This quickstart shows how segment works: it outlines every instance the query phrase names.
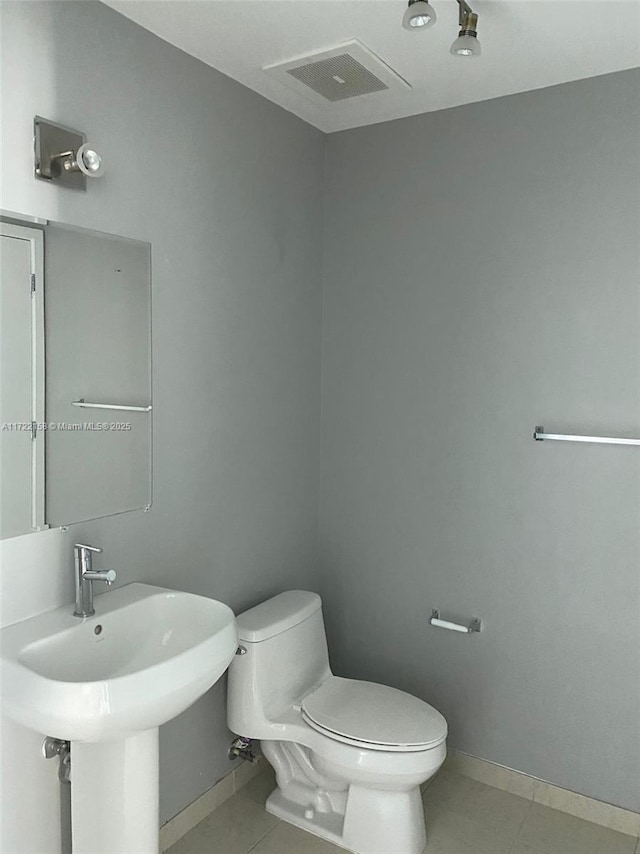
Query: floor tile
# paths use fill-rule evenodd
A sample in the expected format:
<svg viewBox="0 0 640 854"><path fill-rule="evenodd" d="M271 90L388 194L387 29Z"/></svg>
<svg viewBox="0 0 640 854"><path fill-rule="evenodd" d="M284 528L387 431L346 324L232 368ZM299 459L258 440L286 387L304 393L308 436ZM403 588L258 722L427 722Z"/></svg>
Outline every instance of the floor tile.
<svg viewBox="0 0 640 854"><path fill-rule="evenodd" d="M165 850L177 841L184 837L191 829L206 818L226 800L234 795L234 787L233 774L229 774L160 829L161 850Z"/></svg>
<svg viewBox="0 0 640 854"><path fill-rule="evenodd" d="M202 837L197 834L197 827L196 827L168 848L165 854L205 854L204 843Z"/></svg>
<svg viewBox="0 0 640 854"><path fill-rule="evenodd" d="M278 823L277 819L249 800L235 794L168 850L167 854L246 854Z"/></svg>
<svg viewBox="0 0 640 854"><path fill-rule="evenodd" d="M508 854L513 844L513 840L495 833L480 825L461 816L444 811L435 810L427 824L427 831L428 843L424 854Z"/></svg>
<svg viewBox="0 0 640 854"><path fill-rule="evenodd" d="M346 854L345 849L336 846L307 832L286 823L282 822L272 830L251 850L251 854Z"/></svg>
<svg viewBox="0 0 640 854"><path fill-rule="evenodd" d="M531 801L460 775L445 771L440 773L423 795L427 824L431 809L442 809L464 817L479 824L495 833L515 839L531 807Z"/></svg>
<svg viewBox="0 0 640 854"><path fill-rule="evenodd" d="M428 841L424 854L640 854L640 839L614 831L449 771L441 771L424 793ZM344 854L345 850L267 814L264 809L265 800L275 787L275 775L269 765L264 770L243 787L171 848L166 854L302 854Z"/></svg>
<svg viewBox="0 0 640 854"><path fill-rule="evenodd" d="M257 763L252 763L248 761L240 761L233 770L234 780L234 784L237 791L244 787L249 781L258 776L269 766L267 762L263 757L259 757Z"/></svg>
<svg viewBox="0 0 640 854"><path fill-rule="evenodd" d="M533 804L523 824L518 837L519 842L541 850L547 854L634 854L637 840L633 837L608 829L538 804Z"/></svg>
<svg viewBox="0 0 640 854"><path fill-rule="evenodd" d="M274 770L270 766L251 780L238 791L239 795L248 799L259 806L264 807L266 800L276 787L276 782Z"/></svg>
<svg viewBox="0 0 640 854"><path fill-rule="evenodd" d="M546 854L539 849L536 849L526 845L516 842L513 848L509 852L509 854Z"/></svg>

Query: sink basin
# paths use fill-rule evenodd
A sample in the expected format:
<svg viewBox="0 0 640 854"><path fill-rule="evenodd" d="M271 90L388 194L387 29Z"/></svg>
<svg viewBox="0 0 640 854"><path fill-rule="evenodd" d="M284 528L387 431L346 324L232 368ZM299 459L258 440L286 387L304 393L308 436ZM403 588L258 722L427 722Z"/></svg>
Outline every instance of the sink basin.
<svg viewBox="0 0 640 854"><path fill-rule="evenodd" d="M121 739L158 727L183 711L210 688L226 670L238 646L234 612L221 602L197 595L139 583L133 583L95 597L95 615L84 619L74 618L71 604L6 628L1 632L2 688L4 710L14 721L43 734L75 742L98 742Z"/></svg>

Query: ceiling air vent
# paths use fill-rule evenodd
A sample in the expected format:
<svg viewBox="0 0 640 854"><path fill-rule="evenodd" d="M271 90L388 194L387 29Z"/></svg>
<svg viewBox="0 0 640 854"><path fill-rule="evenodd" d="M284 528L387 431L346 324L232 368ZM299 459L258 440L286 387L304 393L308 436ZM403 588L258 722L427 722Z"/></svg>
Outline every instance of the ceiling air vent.
<svg viewBox="0 0 640 854"><path fill-rule="evenodd" d="M277 78L284 83L316 101L333 102L398 88L411 88L408 83L374 54L357 41L354 40L335 48L319 52L283 63L265 66L263 70Z"/></svg>

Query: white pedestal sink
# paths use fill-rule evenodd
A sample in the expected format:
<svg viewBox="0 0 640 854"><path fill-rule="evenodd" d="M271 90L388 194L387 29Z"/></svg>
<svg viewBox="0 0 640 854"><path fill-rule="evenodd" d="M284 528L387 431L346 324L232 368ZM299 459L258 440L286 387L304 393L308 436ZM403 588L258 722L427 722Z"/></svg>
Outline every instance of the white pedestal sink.
<svg viewBox="0 0 640 854"><path fill-rule="evenodd" d="M225 604L205 597L139 583L134 583L95 597L95 615L82 619L73 616L73 604L5 628L0 634L4 712L19 723L38 732L71 742L71 774L73 854L159 854L158 780L158 727L186 709L220 678L233 658L238 644L234 614Z"/></svg>

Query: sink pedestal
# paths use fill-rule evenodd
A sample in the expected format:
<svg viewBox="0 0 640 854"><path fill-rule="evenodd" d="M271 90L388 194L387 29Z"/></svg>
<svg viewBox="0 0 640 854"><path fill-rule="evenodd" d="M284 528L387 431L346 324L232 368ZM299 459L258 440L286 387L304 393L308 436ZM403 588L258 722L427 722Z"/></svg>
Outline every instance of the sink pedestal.
<svg viewBox="0 0 640 854"><path fill-rule="evenodd" d="M158 729L154 728L126 739L93 743L71 741L71 778L72 844L73 854L159 854L159 774Z"/></svg>

